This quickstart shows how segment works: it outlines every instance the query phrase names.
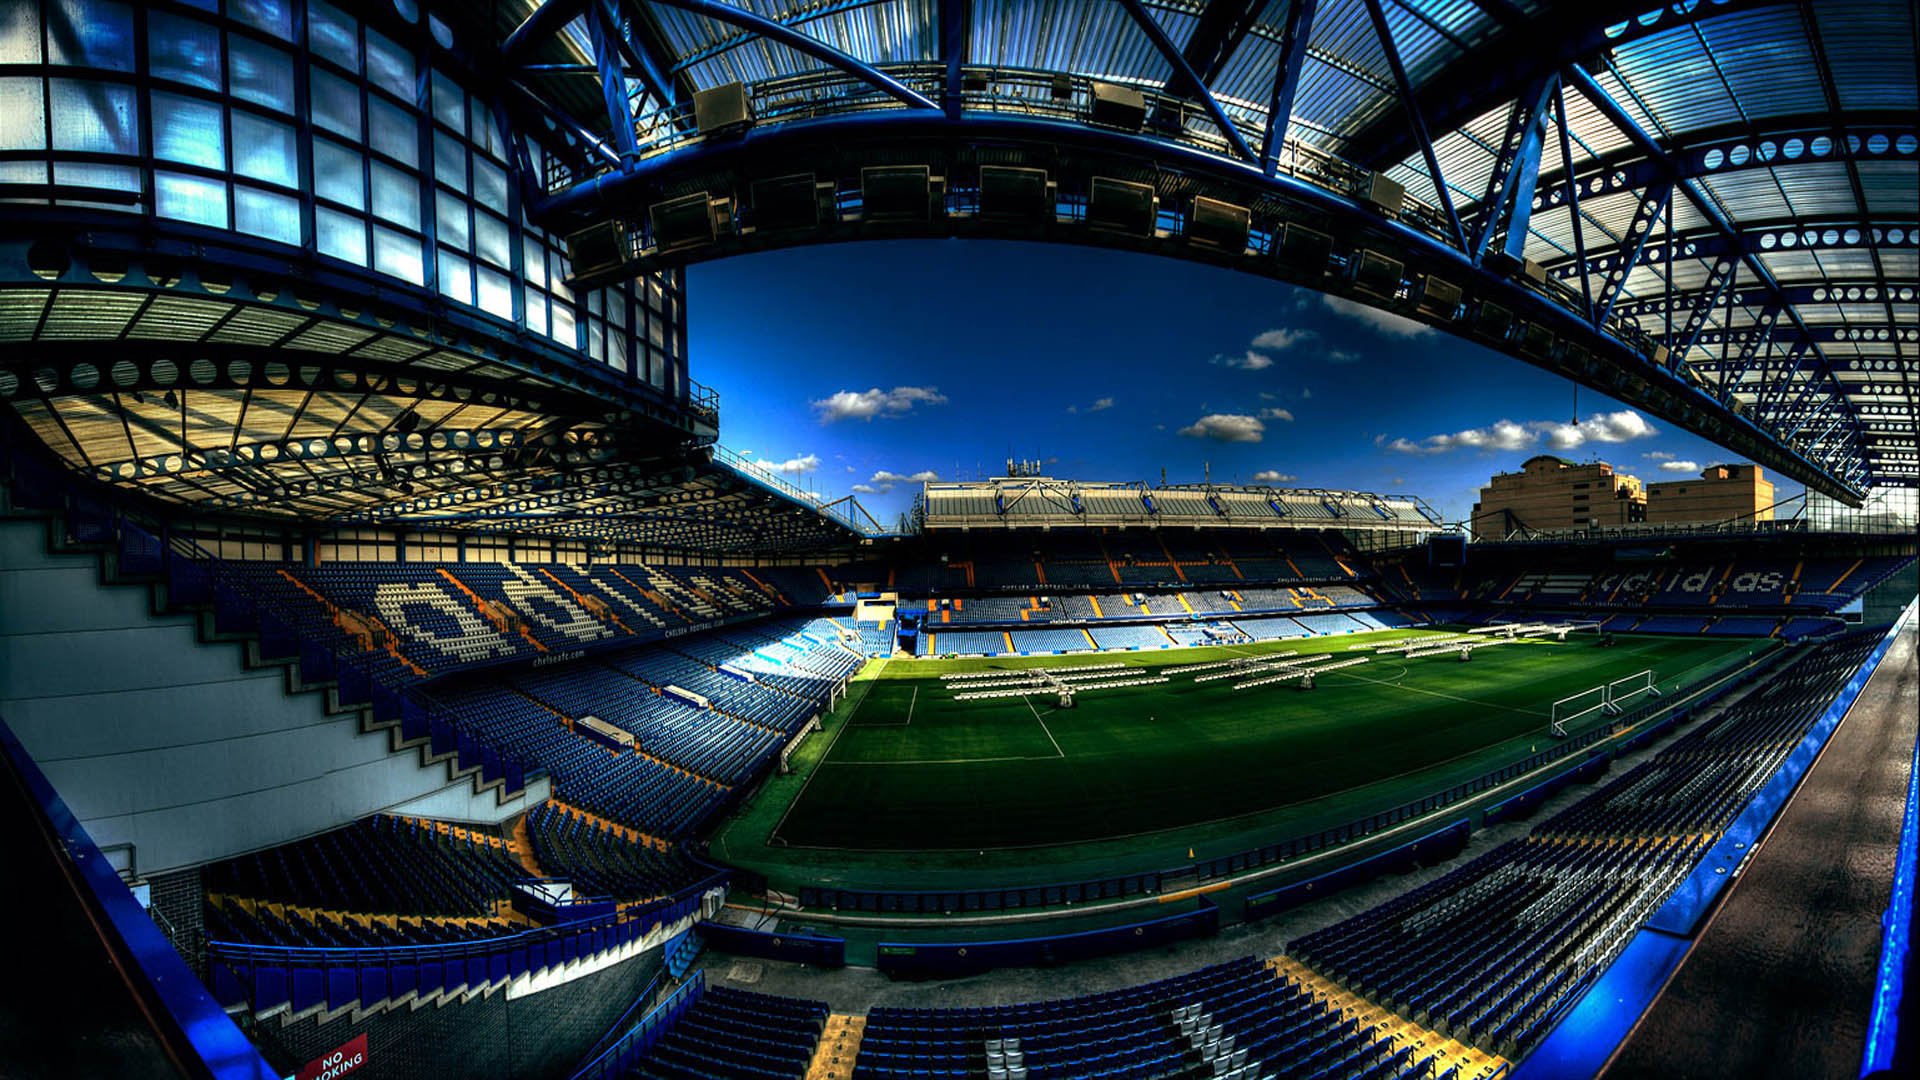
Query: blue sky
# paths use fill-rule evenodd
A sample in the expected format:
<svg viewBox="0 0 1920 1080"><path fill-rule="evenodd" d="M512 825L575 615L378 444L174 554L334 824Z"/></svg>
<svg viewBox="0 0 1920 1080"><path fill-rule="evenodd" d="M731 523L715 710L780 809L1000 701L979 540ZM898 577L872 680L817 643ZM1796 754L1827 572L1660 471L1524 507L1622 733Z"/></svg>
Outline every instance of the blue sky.
<svg viewBox="0 0 1920 1080"><path fill-rule="evenodd" d="M946 240L853 243L799 248L699 265L688 270L692 375L721 393L721 440L807 489L835 497L853 493L886 524L909 505L920 475L962 480L1001 473L1008 457L1046 461L1049 476L1091 480L1199 482L1210 465L1212 479L1411 493L1427 499L1448 520L1462 519L1487 478L1541 452L1606 461L1647 481L1673 479L1732 458L1705 440L1582 388L1520 362L1458 338L1267 279L1173 259L1064 245Z"/></svg>

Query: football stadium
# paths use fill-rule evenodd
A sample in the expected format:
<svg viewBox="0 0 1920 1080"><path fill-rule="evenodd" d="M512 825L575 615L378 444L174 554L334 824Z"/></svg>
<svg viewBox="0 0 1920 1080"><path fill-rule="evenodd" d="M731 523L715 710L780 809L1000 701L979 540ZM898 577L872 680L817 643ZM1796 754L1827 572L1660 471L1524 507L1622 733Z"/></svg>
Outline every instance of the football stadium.
<svg viewBox="0 0 1920 1080"><path fill-rule="evenodd" d="M0 1076L343 1080L1527 1080L1920 1076L1920 982L1911 929L1920 852L1920 8L1871 0L0 0L0 790L9 822L0 905L19 962L0 990Z"/></svg>

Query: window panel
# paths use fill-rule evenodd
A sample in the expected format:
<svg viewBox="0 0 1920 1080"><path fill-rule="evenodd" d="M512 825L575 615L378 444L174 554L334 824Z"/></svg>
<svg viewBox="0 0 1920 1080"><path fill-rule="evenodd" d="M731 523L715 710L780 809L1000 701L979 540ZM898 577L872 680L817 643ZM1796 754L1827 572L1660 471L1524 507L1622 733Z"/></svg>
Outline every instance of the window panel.
<svg viewBox="0 0 1920 1080"><path fill-rule="evenodd" d="M476 273L477 298L480 308L495 316L510 321L513 317L513 298L510 280L507 275L480 266Z"/></svg>
<svg viewBox="0 0 1920 1080"><path fill-rule="evenodd" d="M473 174L473 192L476 202L505 210L508 205L508 188L505 170L483 158L475 157L472 162Z"/></svg>
<svg viewBox="0 0 1920 1080"><path fill-rule="evenodd" d="M58 162L54 164L53 179L55 184L79 187L107 189L141 194L143 188L141 168L129 165L112 165L82 162ZM114 208L125 210L130 208L123 205Z"/></svg>
<svg viewBox="0 0 1920 1080"><path fill-rule="evenodd" d="M417 285L424 284L424 264L421 249L421 243L418 239L376 226L373 230L373 267L378 271Z"/></svg>
<svg viewBox="0 0 1920 1080"><path fill-rule="evenodd" d="M418 95L413 57L398 45L370 28L366 33L366 75L371 84L410 104L416 103Z"/></svg>
<svg viewBox="0 0 1920 1080"><path fill-rule="evenodd" d="M132 14L129 5L105 0L55 0L47 9L48 19L49 63L125 71L134 70L134 40Z"/></svg>
<svg viewBox="0 0 1920 1080"><path fill-rule="evenodd" d="M435 69L431 75L431 106L434 117L441 124L462 135L466 134L466 97L463 90L450 77Z"/></svg>
<svg viewBox="0 0 1920 1080"><path fill-rule="evenodd" d="M316 126L356 141L361 138L361 111L362 92L355 84L314 69L310 78L312 119Z"/></svg>
<svg viewBox="0 0 1920 1080"><path fill-rule="evenodd" d="M527 281L533 285L542 288L546 287L545 266L545 250L538 240L531 236L525 236L523 240L523 271Z"/></svg>
<svg viewBox="0 0 1920 1080"><path fill-rule="evenodd" d="M414 117L406 111L375 98L368 103L368 143L371 148L411 167L417 167L419 163L418 128Z"/></svg>
<svg viewBox="0 0 1920 1080"><path fill-rule="evenodd" d="M476 207L473 217L473 228L474 252L481 258L503 269L511 269L511 238L506 221L493 216Z"/></svg>
<svg viewBox="0 0 1920 1080"><path fill-rule="evenodd" d="M50 83L50 103L54 149L137 156L141 148L135 109L134 91L130 87L68 79L52 79Z"/></svg>
<svg viewBox="0 0 1920 1080"><path fill-rule="evenodd" d="M504 143L490 108L479 97L472 97L469 103L470 125L470 138L483 151L496 159L505 160Z"/></svg>
<svg viewBox="0 0 1920 1080"><path fill-rule="evenodd" d="M37 78L0 78L0 150L42 150L46 149L45 110L41 80Z"/></svg>
<svg viewBox="0 0 1920 1080"><path fill-rule="evenodd" d="M218 170L226 170L225 136L222 107L202 100L158 92L152 95L155 156L163 160Z"/></svg>
<svg viewBox="0 0 1920 1080"><path fill-rule="evenodd" d="M229 34L228 41L230 91L234 97L284 113L291 113L294 103L294 79L292 57L286 51L237 35Z"/></svg>
<svg viewBox="0 0 1920 1080"><path fill-rule="evenodd" d="M544 293L529 288L525 293L525 323L528 330L534 333L545 334L547 326L547 299Z"/></svg>
<svg viewBox="0 0 1920 1080"><path fill-rule="evenodd" d="M308 0L308 38L312 53L356 73L360 70L360 57L357 22L323 0Z"/></svg>
<svg viewBox="0 0 1920 1080"><path fill-rule="evenodd" d="M263 191L241 185L235 189L234 208L235 228L237 232L295 246L302 241L299 201L295 198Z"/></svg>
<svg viewBox="0 0 1920 1080"><path fill-rule="evenodd" d="M422 224L419 182L407 173L376 162L371 167L371 210L375 216L415 231L420 229Z"/></svg>
<svg viewBox="0 0 1920 1080"><path fill-rule="evenodd" d="M437 265L438 275L438 288L443 295L469 305L473 303L471 264L466 260L446 251L440 251L438 255Z"/></svg>
<svg viewBox="0 0 1920 1080"><path fill-rule="evenodd" d="M317 196L361 210L366 209L366 195L362 159L355 151L317 138L314 142L314 189Z"/></svg>
<svg viewBox="0 0 1920 1080"><path fill-rule="evenodd" d="M38 3L15 0L4 7L4 16L0 18L0 63L38 64L42 61L40 12Z"/></svg>
<svg viewBox="0 0 1920 1080"><path fill-rule="evenodd" d="M434 175L437 182L464 194L468 189L466 176L467 154L463 144L456 138L437 130L434 134Z"/></svg>
<svg viewBox="0 0 1920 1080"><path fill-rule="evenodd" d="M215 27L202 21L151 11L148 16L147 42L149 70L155 77L218 92L222 87L221 35Z"/></svg>
<svg viewBox="0 0 1920 1080"><path fill-rule="evenodd" d="M361 219L320 207L316 213L317 248L321 253L363 266L367 263L366 225Z"/></svg>
<svg viewBox="0 0 1920 1080"><path fill-rule="evenodd" d="M158 172L155 176L155 211L160 217L177 222L185 222L223 228L228 226L226 188L225 182L181 174Z"/></svg>
<svg viewBox="0 0 1920 1080"><path fill-rule="evenodd" d="M292 127L236 110L232 115L234 171L240 175L291 188L298 186L298 165L295 147L295 134Z"/></svg>
<svg viewBox="0 0 1920 1080"><path fill-rule="evenodd" d="M284 41L290 41L292 36L292 0L227 0L228 14L237 21L272 35Z"/></svg>
<svg viewBox="0 0 1920 1080"><path fill-rule="evenodd" d="M471 237L468 208L463 199L440 190L436 195L436 238L441 243L463 251L471 251Z"/></svg>
<svg viewBox="0 0 1920 1080"><path fill-rule="evenodd" d="M554 302L551 306L551 317L552 325L550 335L552 339L564 345L577 348L579 336L575 324L574 312L569 305Z"/></svg>

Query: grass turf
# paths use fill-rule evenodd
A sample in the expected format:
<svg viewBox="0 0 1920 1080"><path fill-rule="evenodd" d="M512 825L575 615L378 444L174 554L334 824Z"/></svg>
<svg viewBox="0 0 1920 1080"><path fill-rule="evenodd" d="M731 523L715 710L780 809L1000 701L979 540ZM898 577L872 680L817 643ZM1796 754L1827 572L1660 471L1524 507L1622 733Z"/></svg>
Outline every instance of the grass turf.
<svg viewBox="0 0 1920 1080"><path fill-rule="evenodd" d="M1190 845L1233 851L1254 834L1322 827L1410 799L1521 756L1543 740L1551 701L1651 667L1669 690L1697 682L1769 644L1740 639L1619 636L1615 648L1597 648L1591 635L1562 644L1522 643L1485 650L1463 665L1451 656L1408 661L1381 656L1356 669L1324 675L1311 693L1283 684L1234 692L1231 678L1202 684L1180 675L1171 683L1083 694L1076 709L1060 710L1047 698L956 702L937 676L949 671L1121 662L1153 668L1242 654L1296 652L1372 655L1349 649L1418 634L1393 631L1249 646L1069 657L952 661L894 661L863 676L846 703L800 753L797 776L774 780L720 836L717 853L786 887L799 881L878 887L954 887L979 873L1061 881L1072 866L1097 874L1106 862L1138 871L1143 857L1174 864Z"/></svg>

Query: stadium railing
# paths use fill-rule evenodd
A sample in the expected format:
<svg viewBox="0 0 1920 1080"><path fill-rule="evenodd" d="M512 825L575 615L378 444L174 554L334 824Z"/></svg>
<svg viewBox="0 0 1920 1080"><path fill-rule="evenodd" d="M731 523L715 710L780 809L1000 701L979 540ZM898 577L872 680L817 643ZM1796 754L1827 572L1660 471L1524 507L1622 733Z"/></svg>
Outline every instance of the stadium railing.
<svg viewBox="0 0 1920 1080"><path fill-rule="evenodd" d="M706 989L705 972L695 972L693 976L674 990L594 1059L574 1071L571 1080L625 1080L632 1070L665 1035L676 1021L699 1001Z"/></svg>
<svg viewBox="0 0 1920 1080"><path fill-rule="evenodd" d="M890 976L938 978L972 974L996 968L1018 966L1050 966L1168 945L1175 942L1216 935L1220 924L1220 910L1208 897L1201 895L1194 910L1094 930L997 941L940 942L881 941L877 945L876 969Z"/></svg>
<svg viewBox="0 0 1920 1080"><path fill-rule="evenodd" d="M295 1016L319 1005L330 1011L358 1002L363 1006L414 996L425 1001L438 993L493 985L638 943L657 930L698 916L708 891L721 885L725 877L717 875L663 900L610 915L475 941L433 945L378 947L291 947L220 941L207 942L207 963L215 997L225 1009L244 1007L261 1014L283 1006Z"/></svg>

